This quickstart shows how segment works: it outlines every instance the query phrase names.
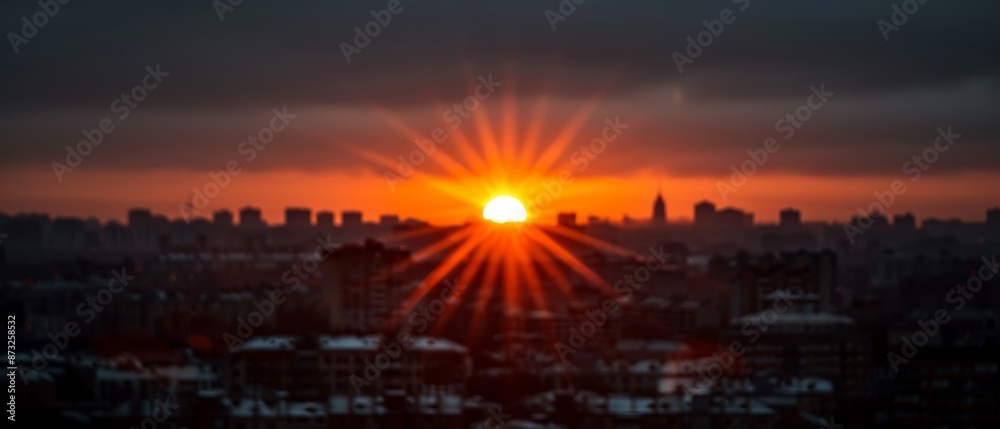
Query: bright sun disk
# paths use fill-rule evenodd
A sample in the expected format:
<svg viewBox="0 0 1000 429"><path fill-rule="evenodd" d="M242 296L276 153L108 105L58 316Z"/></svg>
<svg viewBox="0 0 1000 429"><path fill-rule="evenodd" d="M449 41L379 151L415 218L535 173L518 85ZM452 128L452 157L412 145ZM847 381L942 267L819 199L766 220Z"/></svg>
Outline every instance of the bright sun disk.
<svg viewBox="0 0 1000 429"><path fill-rule="evenodd" d="M511 196L498 196L487 203L483 210L483 217L488 220L498 223L519 222L524 222L527 217L526 209L523 204L517 199Z"/></svg>

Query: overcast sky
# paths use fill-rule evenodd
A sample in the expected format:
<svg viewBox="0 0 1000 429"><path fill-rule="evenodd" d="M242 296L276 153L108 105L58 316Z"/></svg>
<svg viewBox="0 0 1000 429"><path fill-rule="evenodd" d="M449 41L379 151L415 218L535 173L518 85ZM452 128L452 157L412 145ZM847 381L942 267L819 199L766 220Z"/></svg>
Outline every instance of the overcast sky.
<svg viewBox="0 0 1000 429"><path fill-rule="evenodd" d="M553 28L545 11L558 10L559 1L401 1L402 9L348 64L340 47L388 1L244 1L220 18L211 0L69 2L14 53L10 33L1 55L0 173L6 184L0 192L0 211L46 210L79 215L113 216L132 201L167 208L237 155L237 144L266 124L276 106L299 115L246 170L247 182L272 174L381 180L381 167L344 148L352 144L391 158L414 149L409 140L386 122L388 116L423 135L442 125L442 109L474 93L477 76L492 76L503 83L497 99L484 102L484 112L499 123L501 98L514 99L521 124L531 120L539 103L547 100L545 136L555 136L586 101L600 101L579 133L581 145L600 132L604 117L619 116L631 126L629 134L588 173L594 177L660 177L708 184L727 177L730 165L747 159L746 151L777 135L774 122L806 101L812 86L822 85L835 94L759 172L761 177L810 177L856 184L835 207L815 208L823 216L846 213L869 198L872 184L903 175L901 164L932 144L938 127L951 126L963 137L933 168L933 180L954 181L1000 177L998 107L1000 60L1000 4L994 1L926 2L885 40L877 22L891 19L893 2L880 0L808 1L586 1ZM65 159L65 146L81 140L81 130L95 128L103 117L115 118L116 130L60 184L52 172L52 162ZM736 19L680 73L672 57L726 8ZM111 111L111 102L143 80L147 66L158 66L170 75L123 120ZM154 198L139 191L115 188L109 177L134 177L135 182L155 181L152 171L176 174L176 191ZM0 3L0 31L22 35L22 19L41 10L35 0L10 0ZM955 215L968 217L1000 202L995 190L956 202ZM807 194L785 202L736 201L753 209L770 210L772 205L809 205ZM371 209L399 209L390 190ZM89 194L104 192L111 207L95 209ZM933 207L934 193L927 194L906 208ZM680 191L681 205L697 197Z"/></svg>

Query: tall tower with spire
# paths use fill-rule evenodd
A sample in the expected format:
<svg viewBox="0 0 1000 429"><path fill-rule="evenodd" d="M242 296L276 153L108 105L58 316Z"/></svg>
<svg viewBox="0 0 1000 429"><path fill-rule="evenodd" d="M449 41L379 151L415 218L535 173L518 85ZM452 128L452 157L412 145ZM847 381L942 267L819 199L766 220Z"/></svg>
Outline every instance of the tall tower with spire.
<svg viewBox="0 0 1000 429"><path fill-rule="evenodd" d="M658 225L662 225L666 224L666 207L665 202L662 196L662 192L659 186L658 187L657 196L653 208L653 213L652 220L654 224Z"/></svg>

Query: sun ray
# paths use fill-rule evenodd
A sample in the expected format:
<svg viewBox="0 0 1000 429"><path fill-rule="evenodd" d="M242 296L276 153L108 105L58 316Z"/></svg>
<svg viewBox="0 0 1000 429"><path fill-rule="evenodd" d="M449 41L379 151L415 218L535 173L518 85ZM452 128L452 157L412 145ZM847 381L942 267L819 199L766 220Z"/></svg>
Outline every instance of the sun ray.
<svg viewBox="0 0 1000 429"><path fill-rule="evenodd" d="M539 262L539 264L556 286L566 297L574 297L572 287L564 275L558 269L553 258L545 250L538 246L530 246L529 249L531 253L531 259Z"/></svg>
<svg viewBox="0 0 1000 429"><path fill-rule="evenodd" d="M398 166L398 161L376 152L365 149L351 143L341 143L341 145L353 151L366 159L394 172Z"/></svg>
<svg viewBox="0 0 1000 429"><path fill-rule="evenodd" d="M520 308L522 304L520 300L521 298L520 294L521 288L517 287L518 277L518 267L514 258L510 257L510 253L513 246L511 237L507 235L504 241L503 252L498 255L503 261L503 269L504 291L510 298L506 302Z"/></svg>
<svg viewBox="0 0 1000 429"><path fill-rule="evenodd" d="M485 228L470 228L472 235L464 241L431 271L411 294L403 303L398 314L402 316L407 314L433 289L457 266L465 260L465 256L472 249L484 241L487 236L485 233ZM390 326L394 326L396 322L395 320Z"/></svg>
<svg viewBox="0 0 1000 429"><path fill-rule="evenodd" d="M529 170L532 164L531 160L535 157L536 149L542 135L543 127L546 122L548 107L551 102L549 97L540 97L536 102L535 107L531 116L533 119L530 123L524 138L524 144L521 151L518 163L519 168L526 171Z"/></svg>
<svg viewBox="0 0 1000 429"><path fill-rule="evenodd" d="M486 229L485 232L486 235L483 241L484 245L478 246L470 257L467 265L459 276L459 283L465 285L472 281L477 273L493 250L485 243L491 243L495 242L495 231L492 229Z"/></svg>
<svg viewBox="0 0 1000 429"><path fill-rule="evenodd" d="M519 234L515 239L515 248L508 254L516 259L516 263L522 267L521 272L522 276L525 280L525 285L533 304L531 308L536 308L545 312L546 318L552 310L542 288L542 283L540 279L534 263L528 256L528 249L531 249L530 243L524 243L522 238ZM553 332L549 329L545 334L551 341L555 340ZM523 314L528 314L531 310L523 312Z"/></svg>
<svg viewBox="0 0 1000 429"><path fill-rule="evenodd" d="M567 141L566 145L562 147L562 152L566 151L569 142L576 140L581 146L585 144L589 145L592 140L590 136L581 140L577 138L584 122L588 121L592 121L593 114L602 103L603 98L608 89L606 86L597 89L577 111L567 124L561 128L559 135L552 140L553 144L549 148L549 150L555 150L556 146L562 146L560 142ZM572 161L562 163L557 165L554 158L550 158L551 162L546 164L536 163L534 171L545 172L557 171L566 168L572 168ZM599 121L602 131L606 120ZM540 162L543 156L538 156Z"/></svg>
<svg viewBox="0 0 1000 429"><path fill-rule="evenodd" d="M456 199L467 203L474 206L480 204L483 196L475 193L470 193L467 188L463 188L462 183L456 183L444 179L434 178L426 178L422 180L433 188L443 192Z"/></svg>
<svg viewBox="0 0 1000 429"><path fill-rule="evenodd" d="M455 301L446 305L444 310L439 316L439 322L434 325L439 328L432 332L437 333L445 326L450 318L452 313L458 309L463 297L472 289L469 286L475 275L481 269L485 259L493 249L486 245L480 245L475 248L467 263L458 276L454 286L459 287L459 291L455 293ZM487 231L483 243L487 243L491 242L493 231Z"/></svg>
<svg viewBox="0 0 1000 429"><path fill-rule="evenodd" d="M435 164L433 168L405 178L418 180L433 192L453 198L460 203L455 209L445 208L442 213L461 215L467 206L483 207L483 218L508 223L475 222L458 227L413 253L412 260L419 262L435 261L435 265L400 307L396 317L404 316L436 289L444 278L455 273L459 284L471 284L458 292L460 303L470 299L474 307L465 324L471 341L476 343L475 335L497 308L491 304L502 304L502 309L516 309L525 313L534 310L563 312L562 298L573 298L576 294L570 272L576 273L603 293L613 296L613 288L566 246L584 247L598 252L633 258L639 257L631 251L571 229L534 225L518 215L511 217L515 204L492 206L500 195L515 200L536 189L541 180L552 177L554 167L576 140L600 104L597 96L589 98L581 104L553 135L547 129L553 97L540 97L534 102L530 116L524 119L524 131L519 127L518 100L514 95L503 95L498 108L499 121L492 124L490 111L485 103L462 117L462 122L444 126L448 144L437 144L433 153L424 155ZM433 136L418 133L387 111L377 108L375 113L410 141ZM349 145L359 156L391 171L397 171L400 161L354 145ZM432 333L455 325L450 322L463 306L446 305ZM400 241L427 236L442 229L429 228L395 234L387 239ZM507 313L498 322L509 325L513 322ZM468 87L475 87L475 79L466 79ZM551 341L555 333L545 330ZM514 87L511 83L504 89L509 91ZM407 149L420 149L416 144Z"/></svg>
<svg viewBox="0 0 1000 429"><path fill-rule="evenodd" d="M410 126L390 111L384 108L373 105L371 107L373 112L393 129L408 141L412 141L421 138L421 133Z"/></svg>
<svg viewBox="0 0 1000 429"><path fill-rule="evenodd" d="M470 170L481 174L476 177L481 179L483 173L489 170L486 160L482 159L479 155L466 135L458 130L450 130L449 133L450 140L454 142L459 153L468 165Z"/></svg>
<svg viewBox="0 0 1000 429"><path fill-rule="evenodd" d="M436 147L428 156L434 163L442 167L447 173L460 180L469 180L477 177L473 172L467 169L445 152ZM423 177L426 175L420 175Z"/></svg>
<svg viewBox="0 0 1000 429"><path fill-rule="evenodd" d="M525 229L529 233L526 235L547 250L560 261L566 264L579 273L588 281L609 293L613 292L610 285L577 258L545 234L539 230L533 229Z"/></svg>
<svg viewBox="0 0 1000 429"><path fill-rule="evenodd" d="M440 229L429 226L422 226L409 230L393 232L389 234L376 238L376 240L384 243L395 242L400 242L405 240L433 234L440 233Z"/></svg>
<svg viewBox="0 0 1000 429"><path fill-rule="evenodd" d="M634 252L584 234L572 229L560 226L552 227L541 227L544 231L549 232L591 247L621 256L636 257L641 256Z"/></svg>
<svg viewBox="0 0 1000 429"><path fill-rule="evenodd" d="M518 132L517 101L514 95L516 92L515 82L509 82L506 95L502 98L501 111L501 117L500 138L503 163L508 166L512 165L516 160L516 145Z"/></svg>
<svg viewBox="0 0 1000 429"><path fill-rule="evenodd" d="M547 149L536 159L535 164L529 171L529 175L541 175L552 168L556 161L565 151L567 147L573 140L585 123L600 104L599 100L595 98L585 103L562 129L559 134L555 137Z"/></svg>
<svg viewBox="0 0 1000 429"><path fill-rule="evenodd" d="M415 252L412 256L412 260L417 262L425 260L434 255L444 250L454 246L459 242L464 239L471 236L475 231L473 227L471 225L460 228L461 229L446 236L434 243L426 247Z"/></svg>
<svg viewBox="0 0 1000 429"><path fill-rule="evenodd" d="M477 292L473 317L469 325L468 338L467 342L472 343L473 338L480 329L484 319L487 317L490 310L489 305L495 290L497 282L497 277L500 267L500 261L495 254L490 254L486 261L486 268L483 274L483 283Z"/></svg>
<svg viewBox="0 0 1000 429"><path fill-rule="evenodd" d="M473 113L473 121L478 132L478 136L482 149L484 157L487 161L489 177L495 181L506 181L505 170L500 158L500 151L495 136L492 124L487 115L487 108L481 107Z"/></svg>

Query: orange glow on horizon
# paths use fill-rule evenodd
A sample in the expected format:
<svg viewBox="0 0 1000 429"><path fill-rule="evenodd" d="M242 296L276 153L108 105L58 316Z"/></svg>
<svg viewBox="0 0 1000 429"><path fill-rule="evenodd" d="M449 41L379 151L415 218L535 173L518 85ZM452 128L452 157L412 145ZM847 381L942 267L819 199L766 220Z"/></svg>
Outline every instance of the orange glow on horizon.
<svg viewBox="0 0 1000 429"><path fill-rule="evenodd" d="M681 174L671 169L676 164L706 164L699 157L685 151L644 153L665 136L648 134L641 118L585 171L577 170L570 160L572 152L596 136L580 124L595 125L603 122L598 114L591 114L600 103L596 98L581 101L539 96L516 98L506 82L501 90L471 114L457 130L436 119L421 119L418 126L409 116L393 117L387 110L372 106L378 115L364 115L366 127L379 127L378 138L400 142L396 149L364 154L382 143L355 150L374 164L322 169L269 164L267 159L250 164L195 217L209 220L213 211L227 209L234 212L247 205L258 207L269 225L282 224L286 207L308 207L315 211L362 210L365 222L375 222L382 213L428 221L436 225L457 225L481 220L483 204L496 195L514 195L525 204L529 222L555 224L557 212L574 212L583 223L590 216L619 221L626 215L638 221L649 220L658 184L662 184L669 222L675 225L691 221L694 203L707 199L721 207L734 206L754 214L757 222L776 222L779 210L791 206L801 210L805 221L845 222L856 213L857 207L870 203L873 192L900 178L895 171L865 175L820 175L776 165L763 168L734 193L721 197L716 182L730 180L729 163L720 157L719 165ZM117 167L91 163L73 173L73 180L56 181L49 166L25 164L0 172L8 186L0 194L0 202L6 215L43 212L58 217L69 216L124 222L128 208L143 207L172 219L183 219L178 204L191 201L191 190L210 181L209 168L151 167ZM994 183L1000 180L1000 172L974 171L927 175L891 208L889 215L912 212L921 220L931 217L983 221L986 207L983 200L1000 200L1000 188L968 185ZM447 138L425 161L393 189L386 185L385 172L397 172L398 157L418 148L409 141L429 138L427 120L441 126ZM331 151L340 153L345 136L331 132L310 136L329 143ZM318 121L346 114L342 109L311 109L308 116ZM567 170L572 173L572 183L555 190L546 187ZM656 160L656 167L634 162L636 155ZM670 139L698 143L698 136L680 135ZM444 105L429 108L444 111ZM277 145L273 156L281 156Z"/></svg>
<svg viewBox="0 0 1000 429"><path fill-rule="evenodd" d="M589 101L565 124L551 141L540 142L541 131L546 123L545 104L541 103L522 136L516 124L512 99L508 99L502 110L503 119L497 132L482 107L473 113L474 135L467 135L456 129L448 130L449 152L437 147L426 154L426 159L441 168L446 174L438 175L423 171L408 179L425 185L433 192L422 199L449 198L460 203L456 210L470 215L488 200L482 210L482 218L488 222L472 222L412 255L417 263L444 253L441 260L405 301L389 324L390 328L406 318L417 305L448 276L455 272L459 285L466 285L476 279L480 279L474 300L477 308L469 325L469 335L474 335L487 312L484 306L495 291L502 293L504 308L511 310L549 310L551 292L570 299L574 294L566 272L576 273L586 282L609 296L614 296L612 287L555 239L634 258L633 253L567 228L542 226L531 222L550 212L554 203L568 193L563 190L573 184L560 185L557 191L527 201L527 207L519 197L533 194L543 182L555 179L562 174L558 161L566 157L566 151L598 104L596 99ZM354 147L360 155L391 171L397 168L397 161L378 153ZM421 138L400 121L389 117L388 122L408 139ZM464 288L457 293L460 298L470 292ZM451 314L450 310L441 316L444 323Z"/></svg>

